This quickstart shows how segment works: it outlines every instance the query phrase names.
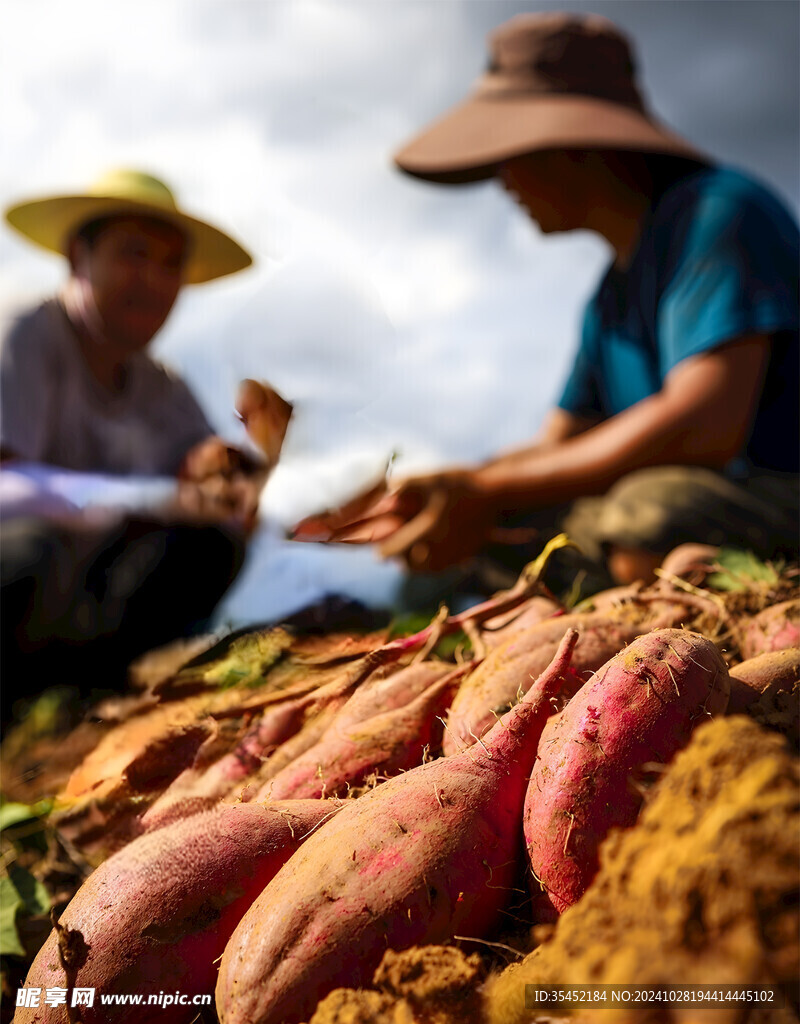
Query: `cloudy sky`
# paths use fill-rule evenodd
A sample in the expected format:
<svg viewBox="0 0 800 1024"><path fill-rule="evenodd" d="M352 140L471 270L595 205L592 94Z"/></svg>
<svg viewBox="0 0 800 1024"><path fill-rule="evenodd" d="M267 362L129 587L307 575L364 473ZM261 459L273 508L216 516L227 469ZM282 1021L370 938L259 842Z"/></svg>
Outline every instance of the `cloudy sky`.
<svg viewBox="0 0 800 1024"><path fill-rule="evenodd" d="M185 374L222 434L240 438L231 409L236 382L245 375L269 380L296 403L297 415L283 463L264 498L266 520L278 524L342 497L370 478L390 451L400 451L399 471L479 458L531 435L557 393L575 347L581 307L608 259L604 245L586 233L543 239L493 184L451 189L411 181L391 169L391 153L402 141L461 97L485 63L485 33L517 12L558 8L605 14L629 31L638 44L646 92L660 117L708 152L760 175L797 211L799 182L800 6L791 0L640 0L561 4L496 0L77 0L6 0L0 55L0 202L76 189L110 166L139 165L171 182L183 206L233 232L256 255L256 268L228 280L186 291L154 347ZM387 594L397 579L394 568L374 566L370 552L299 550L265 535L258 540L247 576L224 610L234 620L280 613L333 586L372 597ZM0 316L54 289L64 272L59 263L5 230L0 235Z"/></svg>

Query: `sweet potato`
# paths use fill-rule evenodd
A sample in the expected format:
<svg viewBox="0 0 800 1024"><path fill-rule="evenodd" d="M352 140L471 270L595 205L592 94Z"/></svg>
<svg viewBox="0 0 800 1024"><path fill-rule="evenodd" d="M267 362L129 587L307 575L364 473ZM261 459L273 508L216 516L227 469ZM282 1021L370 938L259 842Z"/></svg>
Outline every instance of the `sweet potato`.
<svg viewBox="0 0 800 1024"><path fill-rule="evenodd" d="M661 571L667 580L671 577L675 577L686 580L694 585L700 585L713 569L720 554L720 548L710 545L695 543L684 543L671 550L664 559L661 566Z"/></svg>
<svg viewBox="0 0 800 1024"><path fill-rule="evenodd" d="M435 662L423 662L395 670L387 675L379 673L358 688L345 702L334 705L308 723L301 732L283 744L268 761L250 787L244 790L242 799L270 800L272 792L271 780L322 742L329 735L337 735L383 710L388 711L408 703L444 673L451 671L453 667ZM465 671L466 666L452 674Z"/></svg>
<svg viewBox="0 0 800 1024"><path fill-rule="evenodd" d="M730 669L731 688L727 714L733 714L745 712L749 706L763 697L768 698L773 696L782 689L791 689L792 685L800 680L800 647L792 647L781 650L765 652Z"/></svg>
<svg viewBox="0 0 800 1024"><path fill-rule="evenodd" d="M426 690L432 683L454 670L452 664L436 661L423 661L400 668L384 676L376 674L356 689L337 716L334 727L341 730L385 712L405 706Z"/></svg>
<svg viewBox="0 0 800 1024"><path fill-rule="evenodd" d="M531 884L541 920L561 912L579 899L597 871L599 846L611 827L628 827L634 823L643 797L635 784L635 774L647 762L665 763L686 744L695 725L725 711L729 693L728 669L713 644L701 635L682 630L656 630L637 639L596 672L559 715L545 726L524 804L524 832L533 880Z"/></svg>
<svg viewBox="0 0 800 1024"><path fill-rule="evenodd" d="M545 620L562 614L563 609L557 602L544 596L537 595L530 598L517 608L484 622L480 628L480 637L486 648L492 649L505 642L513 636Z"/></svg>
<svg viewBox="0 0 800 1024"><path fill-rule="evenodd" d="M438 719L450 702L458 680L450 674L432 684L408 704L342 728L335 721L319 743L286 767L274 778L269 788L272 798L278 800L313 798L345 794L348 788L360 785L374 772L388 777L420 765L426 748L438 747L441 735L441 724Z"/></svg>
<svg viewBox="0 0 800 1024"><path fill-rule="evenodd" d="M258 801L271 799L271 780L288 765L318 743L334 721L347 700L347 696L341 696L327 703L322 710L311 713L301 729L286 741L272 754L255 774L246 780L239 794L244 801Z"/></svg>
<svg viewBox="0 0 800 1024"><path fill-rule="evenodd" d="M462 685L453 701L448 717L443 749L446 755L450 755L472 744L494 724L497 715L503 713L520 698L553 658L562 631L569 627L579 628L580 636L565 678L563 696L569 698L583 685L589 675L642 632L642 625L615 621L607 612L568 615L546 620L511 638L491 654Z"/></svg>
<svg viewBox="0 0 800 1024"><path fill-rule="evenodd" d="M575 612L594 611L604 611L615 610L626 603L631 602L643 591L644 584L640 580L633 583L615 586L599 592L583 600L575 607Z"/></svg>
<svg viewBox="0 0 800 1024"><path fill-rule="evenodd" d="M430 681L441 676L442 667L434 663L422 663L391 671L387 674L376 673L366 683L359 686L349 698L343 696L330 704L323 712L316 715L295 735L278 748L258 773L242 791L242 799L268 800L272 798L272 779L322 741L330 728L342 729L365 719L378 708L389 709L400 706L417 693L421 692Z"/></svg>
<svg viewBox="0 0 800 1024"><path fill-rule="evenodd" d="M308 1019L317 1001L338 985L362 985L370 980L387 947L401 950L416 944L442 942L454 934L481 936L494 926L508 896L518 859L519 824L526 783L551 694L559 688L578 634L568 631L555 661L523 700L494 727L483 746L422 765L351 802L306 843L265 889L239 924L223 955L216 992L217 1010L222 1024L285 1024Z"/></svg>
<svg viewBox="0 0 800 1024"><path fill-rule="evenodd" d="M140 815L177 776L193 762L199 750L212 741L218 729L211 718L195 719L200 710L190 699L184 707L157 708L123 722L105 734L97 745L73 771L64 789L57 797L53 820L64 837L81 849L85 857L96 863L119 849L141 832Z"/></svg>
<svg viewBox="0 0 800 1024"><path fill-rule="evenodd" d="M741 625L739 643L742 659L748 660L762 653L800 646L800 599L793 599L768 607Z"/></svg>
<svg viewBox="0 0 800 1024"><path fill-rule="evenodd" d="M228 806L184 820L137 839L97 868L72 899L58 925L81 933L82 942L73 936L72 947L83 951L67 974L60 964L58 934L54 930L32 964L25 984L29 987L95 987L94 1007L80 1007L82 1024L116 1024L122 1022L173 1024L194 1020L198 1007L146 1005L149 995L178 990L189 996L211 992L215 980L216 962L235 927L255 897L319 823L337 811L336 805L325 801L293 801L266 807L255 804ZM16 1024L62 1024L67 1019L64 1007L42 1007L17 1010ZM100 996L114 993L143 995L142 1006L102 1005Z"/></svg>
<svg viewBox="0 0 800 1024"><path fill-rule="evenodd" d="M145 830L160 826L164 821L176 820L182 813L193 814L202 807L211 807L258 769L279 744L296 733L302 724L308 705L308 698L296 698L281 704L267 707L234 748L210 765L192 765L178 776L142 817L141 826Z"/></svg>
<svg viewBox="0 0 800 1024"><path fill-rule="evenodd" d="M240 383L236 399L236 409L251 439L257 444L267 457L266 473L271 471L277 464L285 435L292 415L293 405L267 384L247 378Z"/></svg>
<svg viewBox="0 0 800 1024"><path fill-rule="evenodd" d="M100 799L117 790L131 771L136 780L148 786L167 783L191 763L198 749L211 731L210 723L198 720L202 714L201 705L196 699L186 701L181 705L158 706L147 712L125 721L109 732L73 772L60 798L62 805L71 805L87 798Z"/></svg>
<svg viewBox="0 0 800 1024"><path fill-rule="evenodd" d="M310 692L268 705L234 748L212 764L194 764L181 773L142 818L143 829L152 828L185 814L195 813L202 806L210 807L230 793L239 794L248 779L258 773L260 780L247 791L254 796L265 778L271 778L297 756L316 743L335 714L350 706L361 690L361 684L366 677L370 685L363 688L375 694L372 707L382 694L391 690L387 679L379 673L374 686L365 667L366 659L362 658L359 663L341 670L326 682ZM365 714L370 702L361 698L353 705ZM269 765L265 765L273 754L277 755Z"/></svg>

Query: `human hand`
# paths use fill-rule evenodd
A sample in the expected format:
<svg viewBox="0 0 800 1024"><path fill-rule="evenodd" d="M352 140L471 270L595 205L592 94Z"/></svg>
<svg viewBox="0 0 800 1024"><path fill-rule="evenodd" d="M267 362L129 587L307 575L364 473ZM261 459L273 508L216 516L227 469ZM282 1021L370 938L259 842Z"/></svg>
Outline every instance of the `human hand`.
<svg viewBox="0 0 800 1024"><path fill-rule="evenodd" d="M200 482L216 477L231 479L237 475L249 475L258 476L266 473L268 467L241 450L229 444L218 436L210 436L197 444L187 453L178 471L178 480L185 482Z"/></svg>
<svg viewBox="0 0 800 1024"><path fill-rule="evenodd" d="M264 453L271 469L277 464L287 429L294 407L267 384L250 379L244 379L240 384L236 400L236 410L250 437Z"/></svg>
<svg viewBox="0 0 800 1024"><path fill-rule="evenodd" d="M378 543L381 557L402 559L413 571L437 571L472 556L487 540L494 524L494 514L476 486L470 471L456 469L398 481L390 492L385 482L360 495L340 509L309 517L298 524L292 534L295 539L345 543Z"/></svg>
<svg viewBox="0 0 800 1024"><path fill-rule="evenodd" d="M409 478L397 484L392 495L397 509L403 514L404 522L380 543L379 551L383 558L401 558L412 571L436 572L462 562L476 554L487 541L495 523L494 511L476 485L471 470L454 469L439 473Z"/></svg>
<svg viewBox="0 0 800 1024"><path fill-rule="evenodd" d="M166 512L170 517L183 521L211 524L222 524L241 530L247 537L251 534L257 522L259 500L264 481L254 474L236 473L229 476L218 473L201 480L179 480L176 495Z"/></svg>
<svg viewBox="0 0 800 1024"><path fill-rule="evenodd" d="M213 435L192 448L186 456L178 474L178 491L167 512L179 518L197 522L222 523L239 528L249 535L255 527L260 495L269 473L269 466Z"/></svg>
<svg viewBox="0 0 800 1024"><path fill-rule="evenodd" d="M382 479L379 483L359 494L345 505L306 517L290 531L291 538L299 541L368 543L380 538L372 536L368 524L374 524L380 520L384 512L391 512L391 498L388 494L386 480ZM392 530L397 528L404 520L393 520ZM362 535L358 530L362 525L366 528Z"/></svg>

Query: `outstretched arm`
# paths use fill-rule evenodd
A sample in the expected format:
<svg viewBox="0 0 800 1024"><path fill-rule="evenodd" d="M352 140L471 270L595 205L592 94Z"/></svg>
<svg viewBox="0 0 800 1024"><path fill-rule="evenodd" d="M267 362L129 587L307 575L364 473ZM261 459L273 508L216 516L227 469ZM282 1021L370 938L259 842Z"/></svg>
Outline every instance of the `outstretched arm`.
<svg viewBox="0 0 800 1024"><path fill-rule="evenodd" d="M404 514L405 522L380 546L383 556L404 558L414 570L438 570L474 554L484 543L501 512L544 507L588 494L601 493L627 473L646 466L671 464L700 465L720 469L740 451L750 431L768 359L769 337L757 335L741 338L714 351L684 360L669 374L661 391L602 423L554 443L490 461L479 467L454 470L401 482L394 495L395 507Z"/></svg>
<svg viewBox="0 0 800 1024"><path fill-rule="evenodd" d="M522 464L531 456L579 435L596 425L598 421L577 415L556 406L548 412L540 430L530 443L521 447L502 452L489 461L493 467L507 466L510 468Z"/></svg>
<svg viewBox="0 0 800 1024"><path fill-rule="evenodd" d="M736 340L716 350L681 361L667 377L662 390L602 423L551 446L535 449L509 466L504 459L489 462L472 473L474 486L497 511L510 508L546 506L587 494L603 492L619 478L636 469L667 464L701 465L719 469L740 452L750 430L762 386L768 357L769 337L754 335Z"/></svg>

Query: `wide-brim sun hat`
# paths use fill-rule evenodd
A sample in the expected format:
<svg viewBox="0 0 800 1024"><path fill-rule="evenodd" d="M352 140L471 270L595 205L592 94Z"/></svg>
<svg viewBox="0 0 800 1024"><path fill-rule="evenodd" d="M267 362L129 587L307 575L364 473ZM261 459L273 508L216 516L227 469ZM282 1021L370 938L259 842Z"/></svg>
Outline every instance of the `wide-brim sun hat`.
<svg viewBox="0 0 800 1024"><path fill-rule="evenodd" d="M664 154L702 160L703 155L685 140L661 124L649 113L637 84L635 62L630 42L614 24L602 17L551 13L517 15L489 35L490 62L488 70L478 79L469 97L404 145L393 157L399 168L413 176L444 184L476 181L495 176L500 163L516 156L552 149L605 149Z"/></svg>
<svg viewBox="0 0 800 1024"><path fill-rule="evenodd" d="M171 190L162 181L144 172L130 169L118 169L105 174L91 184L85 193L44 197L16 203L5 211L6 221L28 239L48 250L67 256L71 239L82 226L97 219L122 215L139 215L164 221L177 227L188 240L188 253L184 273L184 282L190 284L202 283L234 273L251 265L253 259L240 244L224 232L180 209Z"/></svg>

